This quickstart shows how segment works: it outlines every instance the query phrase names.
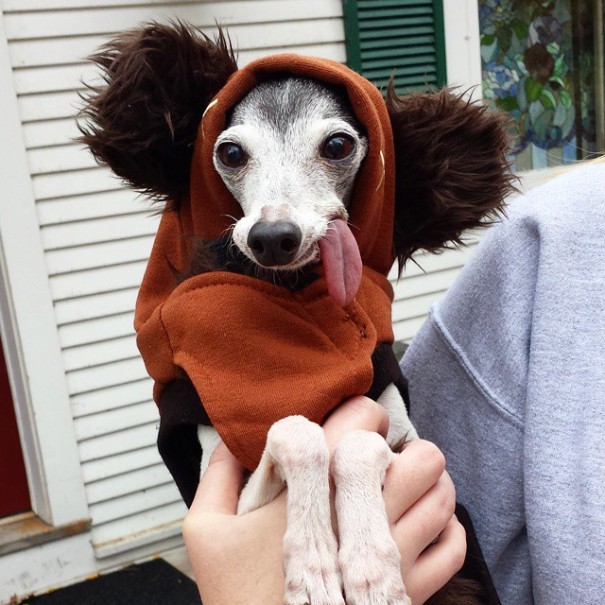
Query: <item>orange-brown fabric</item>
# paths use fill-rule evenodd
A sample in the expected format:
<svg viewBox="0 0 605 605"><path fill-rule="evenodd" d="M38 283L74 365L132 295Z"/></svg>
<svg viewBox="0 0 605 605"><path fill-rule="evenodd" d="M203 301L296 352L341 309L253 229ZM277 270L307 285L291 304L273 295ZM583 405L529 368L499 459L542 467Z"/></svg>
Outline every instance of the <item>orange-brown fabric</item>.
<svg viewBox="0 0 605 605"><path fill-rule="evenodd" d="M279 55L260 60L235 73L210 104L201 123L192 164L190 199L183 202L178 212L164 213L138 298L135 321L138 345L150 375L155 379L154 397L158 402L163 386L177 378L181 367L191 379L215 428L233 453L249 470L257 467L269 427L279 418L298 413L320 422L342 399L368 391L372 381L371 355L379 342L392 342L391 313L392 289L385 278L394 260L392 248L394 179L393 143L387 111L379 91L372 84L344 66L331 61L291 55ZM211 162L214 142L224 128L228 111L261 80L277 73L304 76L344 88L356 115L370 139L367 154L358 176L350 207L350 219L364 265L362 284L354 302L343 310L329 297L323 277L297 293L248 277L224 272L208 273L193 277L176 287L171 267L183 270L188 260L192 235L210 240L222 236L242 213Z"/></svg>

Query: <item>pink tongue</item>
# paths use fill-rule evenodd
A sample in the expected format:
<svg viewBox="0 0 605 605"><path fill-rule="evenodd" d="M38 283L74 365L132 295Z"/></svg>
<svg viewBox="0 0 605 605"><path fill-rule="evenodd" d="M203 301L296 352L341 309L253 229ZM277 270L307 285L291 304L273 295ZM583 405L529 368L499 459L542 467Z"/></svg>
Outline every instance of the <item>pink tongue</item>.
<svg viewBox="0 0 605 605"><path fill-rule="evenodd" d="M341 306L345 306L352 302L361 284L362 270L362 263L358 246L356 241L346 222L340 219L331 222L328 232L319 242L328 291L334 300Z"/></svg>

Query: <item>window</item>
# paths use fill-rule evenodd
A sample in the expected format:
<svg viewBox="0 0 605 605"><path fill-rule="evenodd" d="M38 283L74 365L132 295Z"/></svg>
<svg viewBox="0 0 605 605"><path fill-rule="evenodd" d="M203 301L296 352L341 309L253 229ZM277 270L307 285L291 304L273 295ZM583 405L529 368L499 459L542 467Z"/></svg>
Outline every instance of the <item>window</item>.
<svg viewBox="0 0 605 605"><path fill-rule="evenodd" d="M390 78L394 76L398 92L402 93L424 89L429 86L440 87L446 83L445 48L442 0L344 0L344 7L347 59L348 65L385 90Z"/></svg>
<svg viewBox="0 0 605 605"><path fill-rule="evenodd" d="M515 130L514 165L516 171L555 166L586 158L605 149L604 132L605 105L604 101L603 0L479 0L479 11L483 97L511 115Z"/></svg>

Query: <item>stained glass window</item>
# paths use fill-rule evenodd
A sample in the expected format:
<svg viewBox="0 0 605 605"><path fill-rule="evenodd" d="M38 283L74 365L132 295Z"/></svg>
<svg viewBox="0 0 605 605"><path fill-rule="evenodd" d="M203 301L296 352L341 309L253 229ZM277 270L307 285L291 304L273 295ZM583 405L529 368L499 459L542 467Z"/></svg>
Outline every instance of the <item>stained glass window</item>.
<svg viewBox="0 0 605 605"><path fill-rule="evenodd" d="M604 132L605 106L604 99L603 0L479 0L483 97L511 115L515 138L513 161L516 171L565 164L594 155L605 149Z"/></svg>

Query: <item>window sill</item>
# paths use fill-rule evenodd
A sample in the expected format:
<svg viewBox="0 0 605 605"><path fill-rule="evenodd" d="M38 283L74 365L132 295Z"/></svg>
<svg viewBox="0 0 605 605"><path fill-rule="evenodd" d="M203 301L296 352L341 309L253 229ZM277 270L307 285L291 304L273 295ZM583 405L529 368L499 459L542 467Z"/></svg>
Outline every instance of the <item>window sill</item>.
<svg viewBox="0 0 605 605"><path fill-rule="evenodd" d="M32 512L0 520L0 557L15 552L64 538L70 537L88 531L90 527L90 520L77 521L63 526L50 526Z"/></svg>

